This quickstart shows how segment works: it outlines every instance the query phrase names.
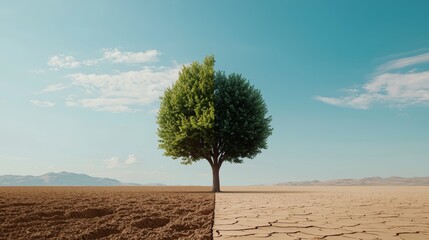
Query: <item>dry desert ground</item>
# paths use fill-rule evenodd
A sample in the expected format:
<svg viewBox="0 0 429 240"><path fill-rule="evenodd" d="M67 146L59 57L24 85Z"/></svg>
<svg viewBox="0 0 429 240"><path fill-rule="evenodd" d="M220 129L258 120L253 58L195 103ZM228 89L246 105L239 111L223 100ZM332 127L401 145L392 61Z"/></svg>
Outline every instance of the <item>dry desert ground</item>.
<svg viewBox="0 0 429 240"><path fill-rule="evenodd" d="M212 239L212 231L214 204L214 194L209 192L211 189L207 187L0 187L0 240L9 239L13 240L26 239L161 239Z"/></svg>
<svg viewBox="0 0 429 240"><path fill-rule="evenodd" d="M223 192L215 195L209 192L210 187L0 187L0 239L155 239L291 239L325 239L329 240L378 239L396 240L429 239L429 187L280 187L222 187Z"/></svg>
<svg viewBox="0 0 429 240"><path fill-rule="evenodd" d="M284 240L303 239L347 240L360 239L412 240L429 240L429 187L290 187L279 187L224 187L222 193L216 194L215 219L213 231L214 239L280 239Z"/></svg>

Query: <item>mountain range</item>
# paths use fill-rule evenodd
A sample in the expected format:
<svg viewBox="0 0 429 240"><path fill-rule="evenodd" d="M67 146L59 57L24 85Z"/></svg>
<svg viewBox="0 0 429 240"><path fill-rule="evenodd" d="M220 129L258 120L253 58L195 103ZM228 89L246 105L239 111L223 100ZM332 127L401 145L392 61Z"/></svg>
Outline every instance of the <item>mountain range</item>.
<svg viewBox="0 0 429 240"><path fill-rule="evenodd" d="M28 175L24 176L14 175L6 175L0 176L0 186L165 186L164 184L158 183L141 184L129 183L123 183L115 179L94 177L84 174L80 174L68 172L63 172L55 173L51 172L38 176L34 176ZM410 178L398 177L389 177L385 178L379 177L369 177L371 178L351 179L338 179L323 181L315 180L309 181L285 182L276 184L274 185L283 186L429 186L429 177L414 177Z"/></svg>
<svg viewBox="0 0 429 240"><path fill-rule="evenodd" d="M284 186L429 186L429 177L415 177L409 178L397 177L392 177L383 178L379 177L374 177L358 179L339 179L323 181L316 180L312 181L289 182L279 183L275 185Z"/></svg>
<svg viewBox="0 0 429 240"><path fill-rule="evenodd" d="M92 177L88 175L84 174L80 174L67 172L63 172L55 173L51 172L38 176L34 176L28 175L24 176L12 175L6 175L0 176L0 186L139 186L140 184L127 183L123 183L117 180L108 178L104 178ZM144 184L147 186L161 186L164 184L155 183L153 184Z"/></svg>

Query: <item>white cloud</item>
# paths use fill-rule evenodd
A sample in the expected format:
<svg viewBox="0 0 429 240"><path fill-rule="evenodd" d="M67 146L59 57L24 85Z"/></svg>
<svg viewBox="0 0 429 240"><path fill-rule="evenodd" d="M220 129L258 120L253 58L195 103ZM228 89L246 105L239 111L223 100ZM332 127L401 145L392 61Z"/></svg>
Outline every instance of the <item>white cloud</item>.
<svg viewBox="0 0 429 240"><path fill-rule="evenodd" d="M107 166L107 168L112 169L114 168L118 168L120 164L119 159L118 157L112 157L112 158L105 160L105 162Z"/></svg>
<svg viewBox="0 0 429 240"><path fill-rule="evenodd" d="M414 104L429 104L429 70L417 71L414 69L411 71L399 71L404 68L423 63L429 62L429 53L403 58L391 61L379 66L378 71L369 82L366 83L359 89L348 92L349 96L339 97L332 97L316 96L315 99L328 104L359 109L367 109L376 103L385 104L396 107L402 107ZM386 71L397 70L394 72L386 72Z"/></svg>
<svg viewBox="0 0 429 240"><path fill-rule="evenodd" d="M80 62L76 61L73 56L56 55L58 56L54 56L49 59L48 64L50 66L54 69L63 68L75 68L80 66Z"/></svg>
<svg viewBox="0 0 429 240"><path fill-rule="evenodd" d="M137 157L134 155L136 154L129 154L126 160L122 162L119 158L120 157L113 157L104 161L104 164L105 162L107 168L112 169L118 168L130 165L137 163Z"/></svg>
<svg viewBox="0 0 429 240"><path fill-rule="evenodd" d="M387 62L387 63L381 65L378 69L380 72L384 72L397 69L401 69L402 68L427 62L429 61L429 53L425 53L418 55L409 57L401 58Z"/></svg>
<svg viewBox="0 0 429 240"><path fill-rule="evenodd" d="M62 83L57 83L59 84L53 84L49 85L42 90L42 92L54 92L62 90L67 88L71 85L66 85Z"/></svg>
<svg viewBox="0 0 429 240"><path fill-rule="evenodd" d="M337 106L353 108L358 109L368 109L371 102L378 96L374 95L373 96L366 94L362 94L355 96L351 96L339 98L326 97L318 96L315 97L316 100L329 104Z"/></svg>
<svg viewBox="0 0 429 240"><path fill-rule="evenodd" d="M161 54L156 50L149 50L142 52L122 52L118 49L117 48L113 49L105 49L103 55L103 60L110 61L116 63L140 63L153 62L157 61L157 57Z"/></svg>
<svg viewBox="0 0 429 240"><path fill-rule="evenodd" d="M159 100L165 89L170 86L177 78L182 65L175 64L171 67L165 67L145 66L131 65L136 69L124 71L116 70L106 73L95 73L88 71L84 72L80 71L66 76L67 82L50 84L41 91L40 94L56 92L66 89L69 95L65 97L65 105L68 107L81 107L97 111L112 112L130 112L143 111L142 106L149 106L150 110L155 108L151 104ZM76 68L79 66L90 66L107 62L118 63L145 63L157 61L157 57L161 54L156 50L149 50L141 52L124 52L116 48L111 49L103 49L103 56L97 59L89 59L81 61L77 61L73 56L58 55L51 58L48 64L56 69L61 68ZM150 114L154 114L158 110L149 111Z"/></svg>
<svg viewBox="0 0 429 240"><path fill-rule="evenodd" d="M160 52L154 49L149 50L141 52L124 52L117 48L112 49L103 49L103 56L99 58L93 59L88 59L80 61L75 60L74 56L57 55L52 57L48 60L48 65L52 67L51 70L57 70L60 68L76 68L82 66L92 66L101 63L105 62L120 63L140 63L157 62Z"/></svg>
<svg viewBox="0 0 429 240"><path fill-rule="evenodd" d="M145 68L141 70L135 71L122 72L114 74L88 74L78 73L69 75L73 86L80 88L82 90L81 94L69 97L66 101L66 106L78 106L92 109L97 111L120 112L134 111L136 107L150 104L158 100L165 89L169 86L177 79L180 68L180 66L176 66L171 68Z"/></svg>
<svg viewBox="0 0 429 240"><path fill-rule="evenodd" d="M341 91L346 93L353 94L357 93L360 91L358 89L354 88L345 88L347 89L342 89Z"/></svg>
<svg viewBox="0 0 429 240"><path fill-rule="evenodd" d="M126 165L130 165L135 163L137 162L137 158L136 158L135 154L130 154L125 162Z"/></svg>
<svg viewBox="0 0 429 240"><path fill-rule="evenodd" d="M39 107L41 107L46 108L55 106L55 103L49 101L35 100L30 100L31 103Z"/></svg>

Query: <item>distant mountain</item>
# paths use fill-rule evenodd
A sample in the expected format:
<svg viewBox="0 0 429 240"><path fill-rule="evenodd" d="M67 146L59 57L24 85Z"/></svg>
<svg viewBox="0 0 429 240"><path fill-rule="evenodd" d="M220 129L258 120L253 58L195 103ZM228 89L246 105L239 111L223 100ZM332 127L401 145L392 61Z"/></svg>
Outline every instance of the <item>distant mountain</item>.
<svg viewBox="0 0 429 240"><path fill-rule="evenodd" d="M8 175L0 176L0 186L138 186L138 184L123 183L117 180L108 178L102 178L92 177L88 175L84 174L78 174L74 173L64 172L55 173L51 172L40 176L32 176L28 175L26 176Z"/></svg>
<svg viewBox="0 0 429 240"><path fill-rule="evenodd" d="M314 180L314 181L289 182L280 183L275 185L288 186L429 186L429 177L414 177L410 178L396 177L380 178L382 177L370 177L372 178L352 179L339 179L323 181Z"/></svg>

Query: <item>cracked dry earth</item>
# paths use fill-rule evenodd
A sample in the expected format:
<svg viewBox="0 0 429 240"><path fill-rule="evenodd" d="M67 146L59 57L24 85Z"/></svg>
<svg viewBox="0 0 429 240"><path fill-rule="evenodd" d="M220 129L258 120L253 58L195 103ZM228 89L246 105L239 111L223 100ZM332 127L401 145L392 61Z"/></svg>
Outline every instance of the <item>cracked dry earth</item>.
<svg viewBox="0 0 429 240"><path fill-rule="evenodd" d="M213 230L213 239L280 239L284 240L301 239L353 240L353 239L422 240L429 240L429 187L222 187L223 192L216 194L215 219Z"/></svg>

